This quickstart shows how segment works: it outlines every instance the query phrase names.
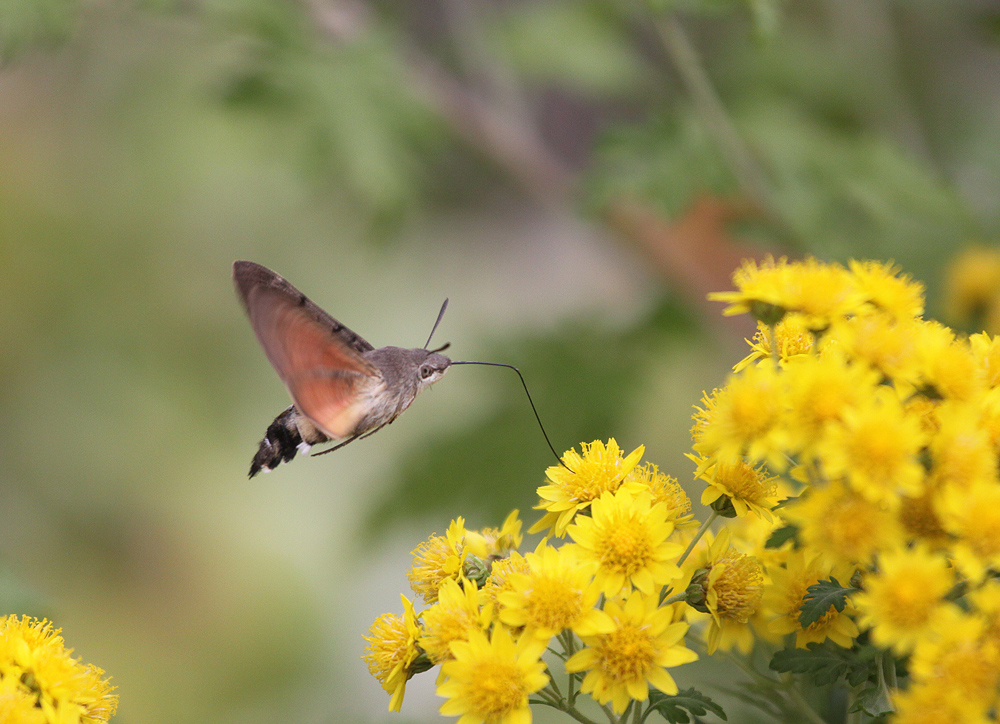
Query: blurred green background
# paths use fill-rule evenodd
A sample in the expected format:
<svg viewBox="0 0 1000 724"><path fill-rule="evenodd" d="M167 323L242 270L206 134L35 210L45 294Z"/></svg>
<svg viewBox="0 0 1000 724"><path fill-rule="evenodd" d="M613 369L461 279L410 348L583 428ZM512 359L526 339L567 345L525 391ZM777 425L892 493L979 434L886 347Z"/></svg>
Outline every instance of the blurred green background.
<svg viewBox="0 0 1000 724"><path fill-rule="evenodd" d="M965 243L995 240L1000 216L1000 8L984 1L570 0L300 0L0 0L0 552L1 611L50 616L79 655L109 671L122 698L117 723L435 721L432 675L411 681L402 715L386 714L387 698L361 662L362 634L381 611L398 612L411 548L461 514L471 526L497 525L514 506L527 518L550 457L512 372L458 367L389 429L325 458L298 460L248 484L245 471L267 424L289 403L235 300L229 274L233 259L250 259L272 267L374 345L421 346L444 296L452 301L435 340L452 342L452 356L520 365L557 449L612 436L688 484L693 468L684 458L692 405L742 356L746 321L723 320L703 294L729 287L728 276L746 254L892 259L929 286L930 314L940 309L943 268ZM683 687L706 675L695 667L677 676Z"/></svg>

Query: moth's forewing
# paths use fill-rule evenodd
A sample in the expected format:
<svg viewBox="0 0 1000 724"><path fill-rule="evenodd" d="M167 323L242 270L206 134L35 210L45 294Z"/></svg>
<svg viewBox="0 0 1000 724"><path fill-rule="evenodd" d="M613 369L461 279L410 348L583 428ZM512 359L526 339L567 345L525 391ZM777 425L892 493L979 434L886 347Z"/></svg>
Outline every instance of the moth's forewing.
<svg viewBox="0 0 1000 724"><path fill-rule="evenodd" d="M283 278L265 267L249 262L235 262L234 280L258 339L272 365L286 385L299 411L328 436L337 439L352 435L360 419L364 416L368 391L382 379L379 370L360 354L372 349L371 345L328 315Z"/></svg>

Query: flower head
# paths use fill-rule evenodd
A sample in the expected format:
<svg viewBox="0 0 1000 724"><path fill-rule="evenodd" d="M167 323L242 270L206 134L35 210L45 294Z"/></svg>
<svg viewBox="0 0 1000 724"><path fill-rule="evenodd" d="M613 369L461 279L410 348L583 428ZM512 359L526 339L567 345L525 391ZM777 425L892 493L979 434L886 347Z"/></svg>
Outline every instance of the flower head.
<svg viewBox="0 0 1000 724"><path fill-rule="evenodd" d="M752 341L748 341L751 347L751 353L733 367L733 371L737 373L757 361L776 356L780 364L784 365L790 361L801 359L812 352L815 346L815 335L801 323L801 317L788 315L772 327L758 321L757 330Z"/></svg>
<svg viewBox="0 0 1000 724"><path fill-rule="evenodd" d="M439 709L442 714L448 716L460 716L460 724L530 724L532 718L527 697L549 683L541 657L546 645L528 636L522 636L515 644L504 627L495 626L489 639L481 631L473 631L467 641L457 641L451 644L453 659L442 665L442 674L446 680L437 687L437 694L448 699Z"/></svg>
<svg viewBox="0 0 1000 724"><path fill-rule="evenodd" d="M116 711L118 700L101 669L72 658L72 651L65 648L59 629L53 629L49 621L9 615L0 618L0 716L0 720L28 724L96 724L107 721ZM12 717L24 714L24 719Z"/></svg>
<svg viewBox="0 0 1000 724"><path fill-rule="evenodd" d="M388 613L383 614L377 618L364 638L368 642L365 653L362 657L367 663L370 672L391 696L389 707L390 711L399 711L403 700L406 682L414 673L410 668L420 652L417 643L421 634L412 603L406 597L401 595L404 611L403 617Z"/></svg>
<svg viewBox="0 0 1000 724"><path fill-rule="evenodd" d="M783 515L799 526L799 536L809 549L822 555L830 564L866 565L874 553L896 547L903 543L903 532L895 516L883 507L863 496L837 479L821 486L814 486L783 510Z"/></svg>
<svg viewBox="0 0 1000 724"><path fill-rule="evenodd" d="M875 261L858 261L852 260L849 264L849 268L862 295L876 308L898 318L915 318L923 315L924 305L924 286L920 283L912 280L909 275L900 275L901 269L891 262L884 263Z"/></svg>
<svg viewBox="0 0 1000 724"><path fill-rule="evenodd" d="M637 466L627 477L626 483L636 485L650 493L654 504L662 503L666 506L667 519L672 522L676 528L696 527L697 524L690 513L692 503L683 488L674 477L660 472L657 465L650 463Z"/></svg>
<svg viewBox="0 0 1000 724"><path fill-rule="evenodd" d="M576 513L589 507L592 501L609 491L615 491L639 462L645 449L641 445L626 456L612 437L606 445L601 440L580 444L584 454L577 453L575 449L568 450L562 457L563 465L549 467L545 473L550 484L539 487L537 491L542 500L536 508L546 510L546 514L530 529L531 533L548 530L557 536L562 537Z"/></svg>
<svg viewBox="0 0 1000 724"><path fill-rule="evenodd" d="M518 516L519 511L515 509L507 517L500 528L485 528L480 531L466 531L464 543L466 549L483 560L489 559L503 558L511 551L518 549L522 541L522 523Z"/></svg>
<svg viewBox="0 0 1000 724"><path fill-rule="evenodd" d="M573 548L566 546L557 549L542 543L535 552L527 555L528 573L511 572L508 579L510 590L497 594L501 607L499 618L505 625L526 628L525 635L533 635L545 641L567 628L582 636L609 629L610 621L596 605L601 591L593 579L594 564L581 562Z"/></svg>
<svg viewBox="0 0 1000 724"><path fill-rule="evenodd" d="M452 521L445 536L433 535L411 552L414 557L413 565L407 575L413 591L424 599L426 603L434 603L438 598L438 591L445 579L457 581L462 571L462 566L467 553L464 544L466 534L463 517L460 517Z"/></svg>
<svg viewBox="0 0 1000 724"><path fill-rule="evenodd" d="M787 434L780 422L784 411L784 392L780 376L774 365L769 363L746 368L742 373L730 377L726 387L713 393L712 397L706 401L706 408L696 408L695 423L692 433L695 440L693 447L704 459L732 463L745 455L754 461L766 459L780 470L785 464L784 452Z"/></svg>
<svg viewBox="0 0 1000 724"><path fill-rule="evenodd" d="M903 549L880 555L878 572L866 578L863 592L854 596L854 602L861 615L859 621L860 625L872 628L872 639L876 645L890 647L900 653L908 653L919 639L939 629L947 606L943 599L954 583L954 575L941 555L930 552L924 545L911 549Z"/></svg>
<svg viewBox="0 0 1000 724"><path fill-rule="evenodd" d="M753 466L741 459L731 463L713 463L702 469L704 461L689 455L693 461L700 463L698 477L709 483L701 498L701 504L716 507L716 503L722 499L728 500L738 517L746 516L749 512L768 521L772 519L770 510L777 502L776 478L768 474L762 465Z"/></svg>
<svg viewBox="0 0 1000 724"><path fill-rule="evenodd" d="M605 610L614 622L613 629L604 634L582 637L587 647L573 655L565 664L568 672L588 671L581 685L581 692L592 694L600 704L611 703L615 713L622 714L630 699L646 701L650 685L669 695L677 694L678 688L667 668L695 661L698 655L683 645L683 638L689 625L684 622L671 623L672 607L659 607L657 595L648 596L639 591L633 591L624 602L608 600Z"/></svg>
<svg viewBox="0 0 1000 724"><path fill-rule="evenodd" d="M653 504L648 490L634 495L630 490L622 488L616 493L606 493L592 504L590 517L580 517L567 531L575 542L580 561L596 563L595 582L606 596L618 595L627 584L649 595L682 573L673 563L683 550L681 545L667 541L674 530L673 522L668 521L666 505L662 503Z"/></svg>
<svg viewBox="0 0 1000 724"><path fill-rule="evenodd" d="M710 655L719 647L728 648L735 645L748 650L753 641L746 625L750 618L760 607L763 595L764 573L760 562L754 557L741 553L730 545L731 535L729 529L723 529L707 551L705 563L695 570L690 584L687 589L689 603L697 609L711 615L707 639L707 648Z"/></svg>
<svg viewBox="0 0 1000 724"><path fill-rule="evenodd" d="M465 581L464 586L451 579L447 579L441 586L437 603L422 613L423 630L418 642L433 663L440 663L451 658L452 654L451 646L453 642L467 640L472 633L486 629L490 622L489 618L490 612L480 607L478 590L473 582Z"/></svg>

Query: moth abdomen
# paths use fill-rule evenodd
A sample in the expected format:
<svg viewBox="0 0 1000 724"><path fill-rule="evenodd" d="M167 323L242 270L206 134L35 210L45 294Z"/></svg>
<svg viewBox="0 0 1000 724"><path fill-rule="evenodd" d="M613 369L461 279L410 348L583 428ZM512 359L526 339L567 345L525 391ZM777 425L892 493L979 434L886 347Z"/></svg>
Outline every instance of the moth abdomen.
<svg viewBox="0 0 1000 724"><path fill-rule="evenodd" d="M293 405L284 410L268 427L264 437L259 444L259 448L252 461L249 473L250 479L260 472L268 472L274 469L279 463L292 461L298 451L306 452L310 446L329 441L328 437L309 423Z"/></svg>

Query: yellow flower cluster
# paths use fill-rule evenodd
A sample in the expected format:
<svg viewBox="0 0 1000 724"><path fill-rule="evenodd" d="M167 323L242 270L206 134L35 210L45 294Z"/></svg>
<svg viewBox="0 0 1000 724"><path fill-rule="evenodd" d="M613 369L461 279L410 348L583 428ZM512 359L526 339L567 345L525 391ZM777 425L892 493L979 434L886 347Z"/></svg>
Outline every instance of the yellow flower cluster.
<svg viewBox="0 0 1000 724"><path fill-rule="evenodd" d="M0 618L0 722L12 724L97 724L107 721L116 711L118 700L100 668L84 664L72 657L72 650L67 650L58 630L47 621L9 615Z"/></svg>
<svg viewBox="0 0 1000 724"><path fill-rule="evenodd" d="M392 696L390 707L398 710L408 677L435 665L441 665L438 693L447 699L440 711L461 716L464 723L525 724L531 720L529 702L570 709L577 694L588 694L620 715L634 703L648 701L651 687L670 696L679 691L668 669L698 658L682 641L688 628L682 608L663 602L666 593L682 583L686 574L678 565L692 527L691 504L678 482L650 463L640 464L643 448L626 455L613 439L582 445L582 453L570 449L547 473L547 484L538 489L545 514L536 527L570 539L557 546L547 537L534 550L521 555L521 523L515 510L498 530L466 531L463 519L454 520L445 536L434 535L416 548L409 578L413 590L431 605L418 616L404 596L404 617L384 614L371 626L365 656L371 672ZM572 680L569 699L563 698L540 655L555 641L564 648L564 668Z"/></svg>
<svg viewBox="0 0 1000 724"><path fill-rule="evenodd" d="M922 319L923 288L888 264L853 262L847 268L810 259L802 262L768 260L759 265L748 261L734 276L736 291L710 295L729 304L726 313L751 313L759 322L750 353L724 387L706 396L696 411L692 431L699 475L710 484L703 499L720 515L773 514L764 536L742 521L732 530L742 549L764 561L765 584L761 610L751 622L760 638L771 639L794 633L796 647L829 640L841 647L857 650L860 632L889 659L909 658L909 687L888 687L896 724L921 721L981 722L996 711L1000 668L1000 642L995 625L1000 591L1000 479L1000 341L982 333L965 338L938 323ZM802 625L801 613L809 588L823 580L845 587L841 601ZM758 470L759 484L746 485L747 470ZM775 510L775 490L785 501ZM769 475L784 477L767 485Z"/></svg>
<svg viewBox="0 0 1000 724"><path fill-rule="evenodd" d="M728 304L725 314L748 313L758 319L758 332L724 386L704 395L692 418L694 477L706 484L700 503L710 508L699 528L679 483L642 459L644 447L627 453L613 440L588 442L564 454L538 490L541 518L528 532L546 535L534 550L523 554L516 510L499 529L469 532L458 518L444 536L433 536L416 548L409 581L429 607L417 616L407 599L402 619L388 614L374 622L365 658L398 709L408 677L439 664L442 713L462 716L461 724L528 724L531 704L553 706L581 722L590 721L573 706L577 695L590 694L614 722L644 717L679 690L669 669L698 658L693 649L739 657L764 644L775 671L817 675L814 684L849 681L856 712L888 717L891 723L997 721L1000 687L1000 341L985 334L964 337L923 317L923 288L890 264L853 261L849 266L767 259L762 265L747 261L734 275L736 290L711 296ZM795 720L819 720L803 697L789 695L787 681L757 670L755 684L776 689L762 707L776 705ZM541 654L550 647L562 661L568 688L561 688Z"/></svg>

